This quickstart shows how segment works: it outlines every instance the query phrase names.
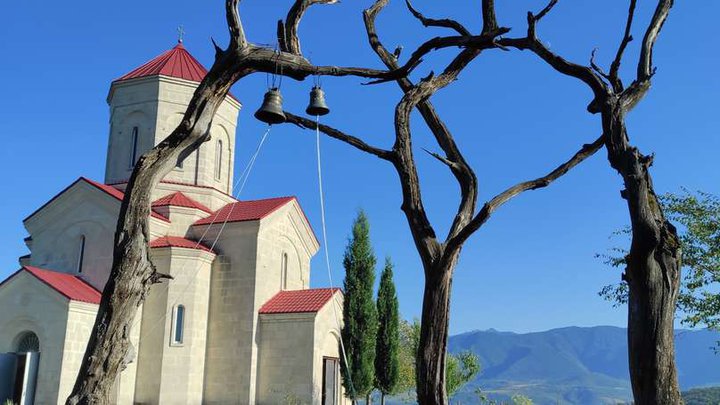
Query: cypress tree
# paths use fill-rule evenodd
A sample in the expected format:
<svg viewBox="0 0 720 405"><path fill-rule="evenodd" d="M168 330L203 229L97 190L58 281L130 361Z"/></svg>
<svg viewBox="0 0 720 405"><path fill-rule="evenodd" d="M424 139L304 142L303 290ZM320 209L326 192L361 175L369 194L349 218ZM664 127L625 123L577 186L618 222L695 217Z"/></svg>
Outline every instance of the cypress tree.
<svg viewBox="0 0 720 405"><path fill-rule="evenodd" d="M343 262L346 272L344 283L344 291L343 318L344 324L341 333L345 348L348 364L342 363L343 383L347 394L353 401L368 396L374 387L374 370L375 348L377 328L377 315L373 295L376 259L370 242L368 221L364 212L360 211L353 224L352 235L346 248Z"/></svg>
<svg viewBox="0 0 720 405"><path fill-rule="evenodd" d="M381 405L385 404L385 395L394 393L399 383L399 307L393 277L393 267L390 258L386 258L385 266L382 274L378 293L377 304L378 324L375 363L376 386L381 393Z"/></svg>

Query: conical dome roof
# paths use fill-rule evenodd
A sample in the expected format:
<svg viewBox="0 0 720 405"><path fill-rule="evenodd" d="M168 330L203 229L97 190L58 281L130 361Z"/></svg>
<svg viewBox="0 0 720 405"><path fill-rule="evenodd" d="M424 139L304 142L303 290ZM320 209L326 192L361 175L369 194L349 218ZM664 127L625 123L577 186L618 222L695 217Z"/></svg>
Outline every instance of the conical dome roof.
<svg viewBox="0 0 720 405"><path fill-rule="evenodd" d="M176 46L137 68L115 80L115 82L144 77L161 75L183 79L196 82L201 82L207 72L204 66L187 51L180 41Z"/></svg>

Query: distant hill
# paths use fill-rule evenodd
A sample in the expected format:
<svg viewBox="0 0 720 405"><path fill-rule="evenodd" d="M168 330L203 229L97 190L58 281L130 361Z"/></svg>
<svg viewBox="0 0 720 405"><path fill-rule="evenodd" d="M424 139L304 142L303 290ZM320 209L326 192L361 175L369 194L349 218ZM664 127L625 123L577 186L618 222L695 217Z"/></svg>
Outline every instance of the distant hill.
<svg viewBox="0 0 720 405"><path fill-rule="evenodd" d="M709 388L697 388L689 390L683 393L683 398L685 402L685 405L720 405L720 387L711 387Z"/></svg>
<svg viewBox="0 0 720 405"><path fill-rule="evenodd" d="M528 396L537 404L614 404L628 402L631 398L627 360L626 330L622 328L601 326L597 327L570 327L535 333L520 334L491 330L470 332L450 337L449 348L451 352L470 350L477 354L482 364L482 373L466 387L455 398L463 403L477 403L475 391L478 387L495 399L505 399L517 393ZM676 348L681 388L685 390L695 387L720 385L720 355L714 354L712 348L720 338L720 334L707 331L690 331L682 330L676 332Z"/></svg>

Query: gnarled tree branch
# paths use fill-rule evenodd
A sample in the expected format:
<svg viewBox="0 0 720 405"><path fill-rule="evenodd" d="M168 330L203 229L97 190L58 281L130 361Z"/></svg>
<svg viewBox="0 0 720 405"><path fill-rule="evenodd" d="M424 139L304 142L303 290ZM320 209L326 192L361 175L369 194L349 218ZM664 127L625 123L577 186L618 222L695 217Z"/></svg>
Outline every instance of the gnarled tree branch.
<svg viewBox="0 0 720 405"><path fill-rule="evenodd" d="M230 44L229 49L233 49L238 50L246 46L247 42L244 31L239 14L238 6L240 0L226 0L225 4L227 25L229 30L230 40Z"/></svg>
<svg viewBox="0 0 720 405"><path fill-rule="evenodd" d="M549 4L536 15L528 11L527 20L528 24L527 35L525 38L503 38L498 40L498 44L508 47L512 47L522 50L530 50L537 55L557 71L561 73L578 79L586 83L594 93L596 99L602 99L608 92L608 88L602 77L596 74L591 67L583 66L569 61L558 55L553 52L538 39L536 31L536 26L539 21L550 12L557 3L558 0L551 0ZM592 103L588 108L592 112L597 112L597 108L596 103Z"/></svg>
<svg viewBox="0 0 720 405"><path fill-rule="evenodd" d="M392 161L394 158L394 152L392 151L374 147L368 144L361 139L324 124L319 124L315 121L302 117L296 115L286 111L285 114L287 118L286 122L294 124L301 128L314 130L316 129L330 137L346 143L364 152L369 153L385 160Z"/></svg>
<svg viewBox="0 0 720 405"><path fill-rule="evenodd" d="M501 206L514 197L526 191L533 190L546 187L554 181L561 177L584 160L593 155L604 145L606 136L602 135L590 144L586 144L567 161L560 165L555 169L544 176L531 180L522 182L512 186L500 193L484 204L482 208L468 225L464 228L453 238L447 242L447 249L450 251L460 246L463 242L486 222L494 211Z"/></svg>
<svg viewBox="0 0 720 405"><path fill-rule="evenodd" d="M315 4L336 4L339 0L296 0L288 12L285 22L278 21L278 30L279 48L283 51L298 55L302 55L298 33L299 25L302 18L309 7Z"/></svg>
<svg viewBox="0 0 720 405"><path fill-rule="evenodd" d="M446 19L436 19L428 18L414 8L410 0L405 0L407 7L414 17L418 19L425 27L438 27L449 28L454 30L462 36L471 36L470 32L460 23L454 20L448 18Z"/></svg>
<svg viewBox="0 0 720 405"><path fill-rule="evenodd" d="M633 39L631 32L632 25L634 18L634 14L636 7L637 0L630 0L630 2L623 39L622 39L610 68L609 74L611 83L615 92L618 94L623 91L623 85L619 75L619 71L624 53L628 45Z"/></svg>

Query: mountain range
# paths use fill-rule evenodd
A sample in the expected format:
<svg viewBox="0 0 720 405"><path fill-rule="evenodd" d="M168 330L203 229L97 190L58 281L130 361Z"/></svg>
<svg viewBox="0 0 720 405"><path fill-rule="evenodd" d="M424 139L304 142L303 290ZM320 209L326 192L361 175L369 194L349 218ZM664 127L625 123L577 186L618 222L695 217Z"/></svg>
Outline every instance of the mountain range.
<svg viewBox="0 0 720 405"><path fill-rule="evenodd" d="M480 374L463 388L453 399L454 403L478 403L477 389L491 398L505 400L516 394L522 394L532 399L535 404L613 404L630 402L632 396L629 381L627 357L626 329L606 326L592 327L569 327L540 332L523 334L490 330L468 332L450 337L449 350L454 353L470 350L478 356L482 368ZM701 330L677 330L676 335L676 351L680 385L683 390L698 387L720 385L720 355L713 352L720 338L720 333Z"/></svg>

